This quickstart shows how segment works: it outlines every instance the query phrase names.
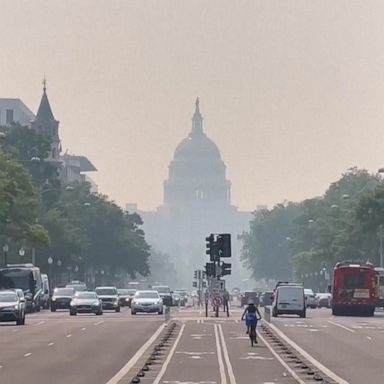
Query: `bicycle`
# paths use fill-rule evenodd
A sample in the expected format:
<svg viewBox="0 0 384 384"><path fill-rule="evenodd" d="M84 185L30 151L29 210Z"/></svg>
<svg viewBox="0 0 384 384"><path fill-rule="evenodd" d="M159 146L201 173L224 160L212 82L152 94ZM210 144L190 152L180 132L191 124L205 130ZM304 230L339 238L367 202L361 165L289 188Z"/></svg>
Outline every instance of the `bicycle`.
<svg viewBox="0 0 384 384"><path fill-rule="evenodd" d="M250 326L250 330L249 335L251 342L251 347L258 343L257 338L256 327L257 323L255 324Z"/></svg>

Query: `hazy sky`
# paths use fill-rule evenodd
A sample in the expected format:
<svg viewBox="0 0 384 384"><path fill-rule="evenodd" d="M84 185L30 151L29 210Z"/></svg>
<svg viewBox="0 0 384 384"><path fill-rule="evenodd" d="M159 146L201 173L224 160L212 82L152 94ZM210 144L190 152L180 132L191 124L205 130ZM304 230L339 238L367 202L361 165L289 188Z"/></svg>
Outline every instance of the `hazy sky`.
<svg viewBox="0 0 384 384"><path fill-rule="evenodd" d="M27 1L1 0L0 47L0 97L19 97L35 112L41 97L43 73L46 73L48 94L55 116L60 122L60 133L64 150L88 156L99 170L92 177L99 185L99 189L121 204L137 202L140 208L153 208L161 204L163 195L162 181L168 177L168 166L176 146L190 131L195 97L200 97L206 132L218 145L227 167L227 176L232 182L232 203L242 209L251 210L258 204L273 204L287 199L295 201L319 195L348 168L355 165L375 171L384 164L384 1L322 0L315 1L151 0Z"/></svg>

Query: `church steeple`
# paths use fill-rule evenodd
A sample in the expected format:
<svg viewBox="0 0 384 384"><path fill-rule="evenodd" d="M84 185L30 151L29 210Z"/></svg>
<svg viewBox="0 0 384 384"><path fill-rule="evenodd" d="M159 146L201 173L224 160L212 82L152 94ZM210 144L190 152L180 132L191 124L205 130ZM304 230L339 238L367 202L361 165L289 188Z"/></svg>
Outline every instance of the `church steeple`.
<svg viewBox="0 0 384 384"><path fill-rule="evenodd" d="M60 156L61 149L60 140L58 132L59 121L55 119L49 102L46 90L46 80L44 75L43 86L43 92L38 110L36 114L35 120L31 123L31 127L37 132L44 135L49 136L51 140L52 145L51 152L49 158L51 160L59 160Z"/></svg>
<svg viewBox="0 0 384 384"><path fill-rule="evenodd" d="M197 98L195 102L195 110L194 114L192 118L192 134L202 134L203 132L203 118L200 112L199 105L199 98Z"/></svg>

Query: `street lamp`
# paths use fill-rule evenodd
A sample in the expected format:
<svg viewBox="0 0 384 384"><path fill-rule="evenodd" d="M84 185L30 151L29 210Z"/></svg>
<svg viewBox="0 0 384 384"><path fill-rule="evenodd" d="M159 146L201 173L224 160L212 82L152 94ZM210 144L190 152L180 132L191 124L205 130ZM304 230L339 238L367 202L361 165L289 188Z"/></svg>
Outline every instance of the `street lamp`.
<svg viewBox="0 0 384 384"><path fill-rule="evenodd" d="M4 258L4 264L6 267L7 263L7 258L9 249L8 244L4 244L2 250L3 248Z"/></svg>

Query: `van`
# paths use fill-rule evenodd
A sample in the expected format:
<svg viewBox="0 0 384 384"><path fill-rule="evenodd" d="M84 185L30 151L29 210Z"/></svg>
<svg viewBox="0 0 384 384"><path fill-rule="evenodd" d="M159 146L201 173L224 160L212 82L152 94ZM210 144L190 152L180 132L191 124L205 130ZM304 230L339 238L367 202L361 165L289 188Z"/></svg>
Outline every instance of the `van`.
<svg viewBox="0 0 384 384"><path fill-rule="evenodd" d="M50 304L50 291L48 275L44 274L41 274L42 286L42 292L40 302L41 307L44 309L48 309Z"/></svg>
<svg viewBox="0 0 384 384"><path fill-rule="evenodd" d="M276 317L281 314L296 314L302 318L306 318L306 310L304 290L303 285L291 284L286 285L281 285L277 287L274 297L274 300L272 306L272 316Z"/></svg>

